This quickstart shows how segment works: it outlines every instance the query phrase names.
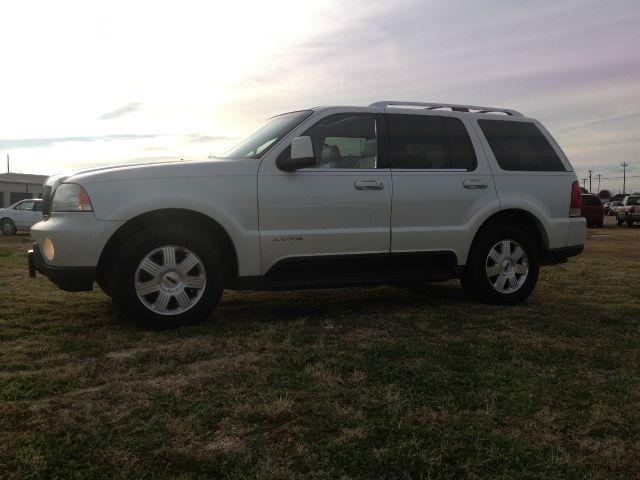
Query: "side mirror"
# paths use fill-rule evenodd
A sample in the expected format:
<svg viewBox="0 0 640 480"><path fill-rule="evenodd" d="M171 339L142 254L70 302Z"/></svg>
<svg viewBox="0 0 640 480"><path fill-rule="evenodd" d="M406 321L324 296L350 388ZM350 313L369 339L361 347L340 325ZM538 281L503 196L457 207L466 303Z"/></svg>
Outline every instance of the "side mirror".
<svg viewBox="0 0 640 480"><path fill-rule="evenodd" d="M285 171L294 171L303 168L315 166L315 157L313 152L313 148L310 136L302 136L293 139L291 147L291 156L279 156L276 162L277 167Z"/></svg>

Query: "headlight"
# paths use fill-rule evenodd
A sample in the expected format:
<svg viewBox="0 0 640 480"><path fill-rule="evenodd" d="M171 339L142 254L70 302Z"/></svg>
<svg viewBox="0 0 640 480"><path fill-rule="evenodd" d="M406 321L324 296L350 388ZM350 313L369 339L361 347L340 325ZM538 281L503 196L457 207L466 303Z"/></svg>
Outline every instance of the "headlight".
<svg viewBox="0 0 640 480"><path fill-rule="evenodd" d="M79 185L71 183L63 183L56 188L53 198L51 210L58 212L81 211L93 211L92 205L88 195L84 188Z"/></svg>

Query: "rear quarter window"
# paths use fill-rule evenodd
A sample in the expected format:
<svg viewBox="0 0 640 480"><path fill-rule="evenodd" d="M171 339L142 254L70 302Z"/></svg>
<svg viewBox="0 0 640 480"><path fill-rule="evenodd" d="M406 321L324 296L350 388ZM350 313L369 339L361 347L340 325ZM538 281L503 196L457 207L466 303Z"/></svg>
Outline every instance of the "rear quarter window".
<svg viewBox="0 0 640 480"><path fill-rule="evenodd" d="M534 123L503 120L479 120L478 123L490 146L499 165L503 170L514 171L567 171L562 162L544 135Z"/></svg>
<svg viewBox="0 0 640 480"><path fill-rule="evenodd" d="M597 205L601 206L601 202L599 198L599 197L591 195L582 195L582 204L585 205Z"/></svg>

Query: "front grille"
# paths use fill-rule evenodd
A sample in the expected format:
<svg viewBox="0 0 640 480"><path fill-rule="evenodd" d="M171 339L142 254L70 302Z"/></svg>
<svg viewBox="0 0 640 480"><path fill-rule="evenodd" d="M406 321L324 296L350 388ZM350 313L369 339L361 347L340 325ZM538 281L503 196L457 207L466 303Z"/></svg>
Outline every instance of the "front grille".
<svg viewBox="0 0 640 480"><path fill-rule="evenodd" d="M48 216L50 214L51 210L51 205L52 187L50 186L45 186L44 188L43 199L43 214L44 216Z"/></svg>

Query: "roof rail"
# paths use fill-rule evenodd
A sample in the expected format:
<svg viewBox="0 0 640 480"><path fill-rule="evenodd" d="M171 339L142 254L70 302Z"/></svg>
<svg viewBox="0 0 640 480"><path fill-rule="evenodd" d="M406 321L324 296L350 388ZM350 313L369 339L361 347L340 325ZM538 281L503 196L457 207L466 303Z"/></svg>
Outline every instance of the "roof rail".
<svg viewBox="0 0 640 480"><path fill-rule="evenodd" d="M504 113L509 116L520 117L525 117L522 113L514 110L490 107L473 106L469 105L463 105L440 103L426 103L418 102L396 101L380 101L368 105L371 107L383 107L396 106L401 107L405 106L414 107L423 107L430 110L444 109L446 108L456 112L479 113Z"/></svg>

